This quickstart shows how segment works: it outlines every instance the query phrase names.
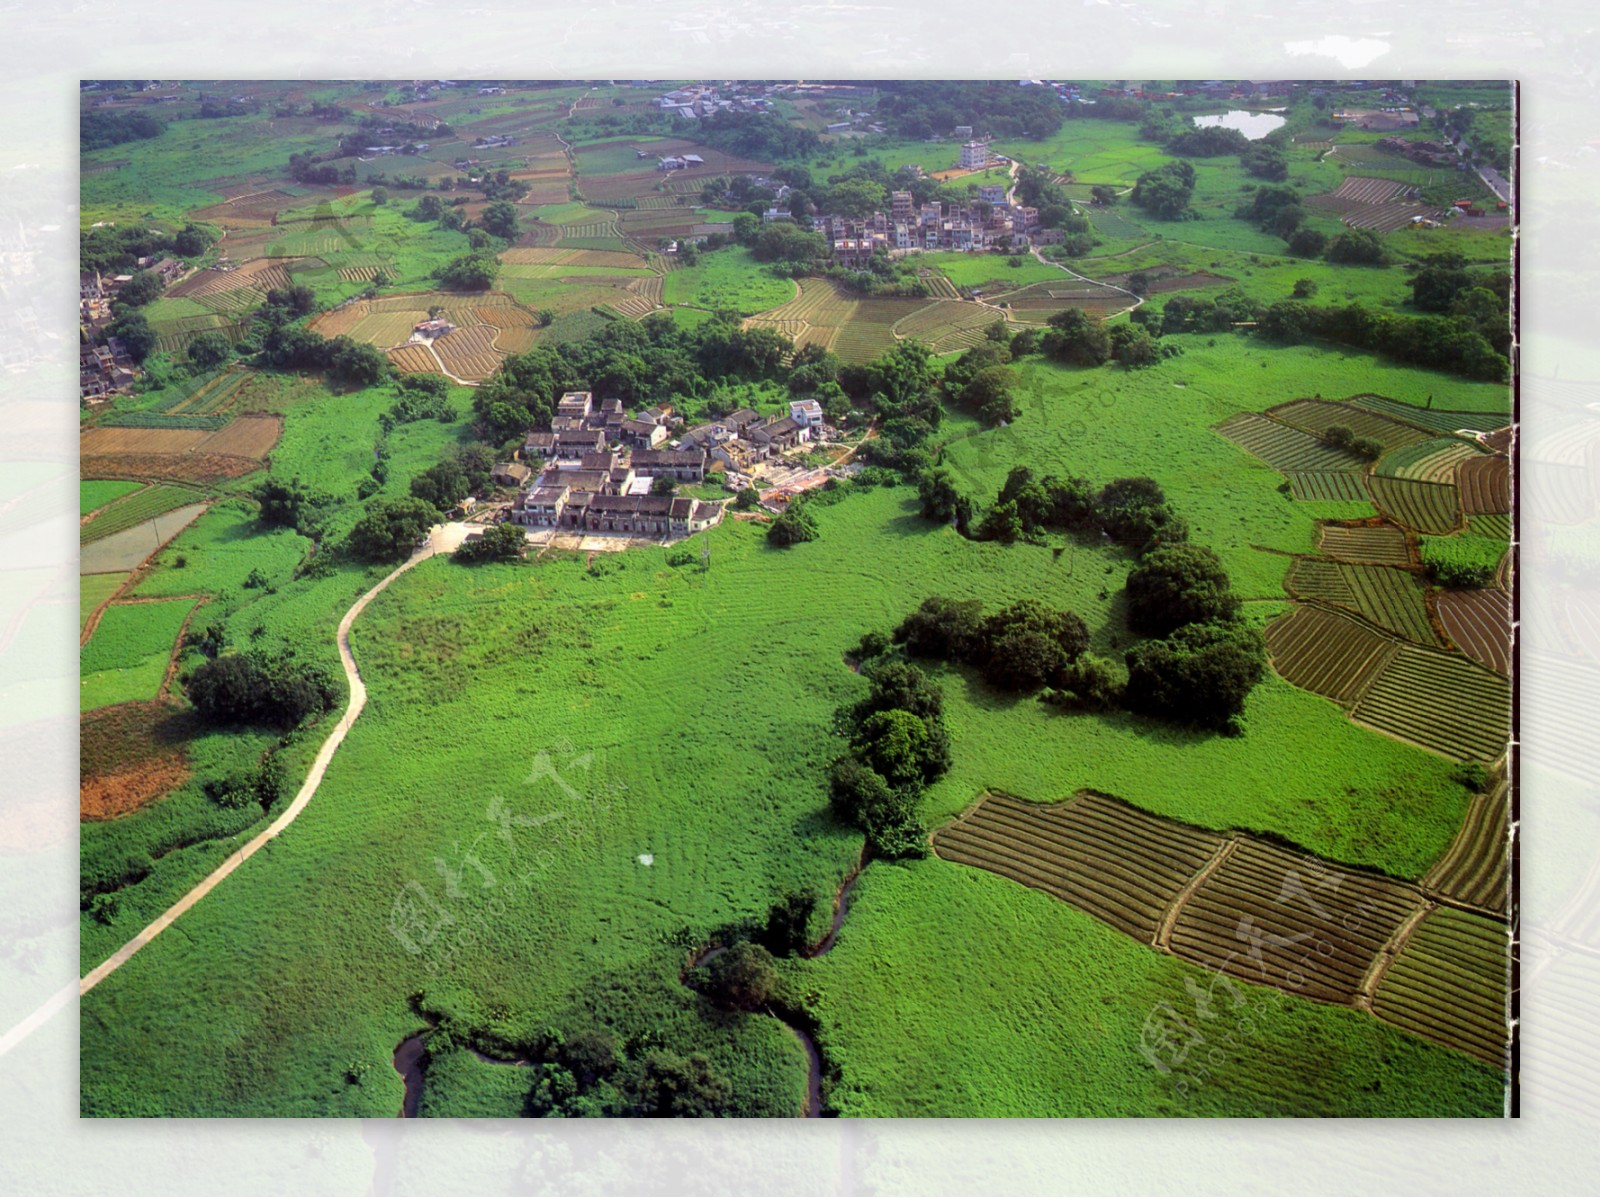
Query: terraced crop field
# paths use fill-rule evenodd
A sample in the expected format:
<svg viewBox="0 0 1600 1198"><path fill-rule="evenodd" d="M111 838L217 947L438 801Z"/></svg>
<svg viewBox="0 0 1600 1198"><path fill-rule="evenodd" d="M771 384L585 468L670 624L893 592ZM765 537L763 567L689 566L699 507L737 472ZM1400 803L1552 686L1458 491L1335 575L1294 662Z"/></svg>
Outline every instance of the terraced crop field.
<svg viewBox="0 0 1600 1198"><path fill-rule="evenodd" d="M1373 623L1418 644L1434 646L1437 640L1427 616L1424 591L1415 575L1406 570L1385 566L1348 564L1338 565L1352 595L1351 607Z"/></svg>
<svg viewBox="0 0 1600 1198"><path fill-rule="evenodd" d="M1421 901L1420 892L1412 885L1352 870L1330 873L1300 852L1242 837L1220 865L1204 879L1181 909L1170 933L1174 953L1247 981L1273 985L1306 998L1335 1003L1353 1004L1385 943Z"/></svg>
<svg viewBox="0 0 1600 1198"><path fill-rule="evenodd" d="M451 331L433 342L433 349L449 373L463 379L478 381L488 378L501 364L503 356L495 351L493 344L496 330L489 325L476 325Z"/></svg>
<svg viewBox="0 0 1600 1198"><path fill-rule="evenodd" d="M1333 446L1302 430L1256 413L1241 413L1215 427L1218 433L1281 472L1360 471L1366 463L1356 455Z"/></svg>
<svg viewBox="0 0 1600 1198"><path fill-rule="evenodd" d="M806 344L819 344L831 349L841 330L852 322L859 302L830 280L815 278L797 279L800 294L784 304L745 320L746 327L757 325L770 327L791 339L797 347Z"/></svg>
<svg viewBox="0 0 1600 1198"><path fill-rule="evenodd" d="M1455 478L1464 512L1470 517L1489 514L1506 514L1510 512L1511 499L1510 463L1508 458L1495 455L1479 455L1460 461Z"/></svg>
<svg viewBox="0 0 1600 1198"><path fill-rule="evenodd" d="M501 262L511 265L601 267L648 270L648 263L639 255L625 252L563 248L527 247L514 247L501 254Z"/></svg>
<svg viewBox="0 0 1600 1198"><path fill-rule="evenodd" d="M1511 604L1509 594L1497 588L1458 591L1444 590L1438 592L1435 600L1438 618L1446 633L1459 649L1474 660L1503 675L1509 675L1511 651Z"/></svg>
<svg viewBox="0 0 1600 1198"><path fill-rule="evenodd" d="M1373 680L1386 669L1400 650L1398 642L1354 618L1309 605L1298 605L1291 613L1268 625L1265 631L1269 660L1275 670L1291 684L1331 699L1347 707L1359 700Z"/></svg>
<svg viewBox="0 0 1600 1198"><path fill-rule="evenodd" d="M1075 307L1100 317L1127 309L1133 302L1132 298L1121 291L1064 275L1061 280L1039 283L989 298L994 302L1007 304L1016 320L1035 323L1046 323L1051 315Z"/></svg>
<svg viewBox="0 0 1600 1198"><path fill-rule="evenodd" d="M1379 565L1407 566L1413 563L1404 530L1389 524L1350 526L1323 524L1319 538L1319 550L1327 556L1349 562Z"/></svg>
<svg viewBox="0 0 1600 1198"><path fill-rule="evenodd" d="M1382 513L1402 525L1424 533L1446 534L1456 530L1460 524L1459 496L1454 483L1435 483L1377 475L1368 475L1365 480L1374 502Z"/></svg>
<svg viewBox="0 0 1600 1198"><path fill-rule="evenodd" d="M1377 674L1352 711L1352 718L1363 724L1457 760L1494 762L1506 752L1510 727L1510 689L1506 679L1458 655L1404 644L1384 669Z"/></svg>
<svg viewBox="0 0 1600 1198"><path fill-rule="evenodd" d="M1501 780L1490 793L1475 796L1460 829L1450 847L1424 880L1424 889L1454 901L1503 917L1508 906L1511 821L1508 784Z"/></svg>
<svg viewBox="0 0 1600 1198"><path fill-rule="evenodd" d="M1294 561L1285 579L1285 587L1295 598L1320 600L1333 605L1354 609L1356 605L1356 598L1347 578L1338 562L1316 558L1302 557Z"/></svg>
<svg viewBox="0 0 1600 1198"><path fill-rule="evenodd" d="M1452 433L1461 429L1488 430L1503 425L1504 418L1486 413L1423 408L1387 397L1369 394L1352 397L1343 402L1437 434Z"/></svg>
<svg viewBox="0 0 1600 1198"><path fill-rule="evenodd" d="M985 331L998 320L1003 320L1003 314L979 304L963 301L942 300L918 309L903 317L894 327L894 336L901 338L913 338L925 342L937 353L963 351L979 344L985 339Z"/></svg>
<svg viewBox="0 0 1600 1198"><path fill-rule="evenodd" d="M108 506L90 522L80 526L80 544L86 544L133 527L157 516L195 502L200 497L193 489L176 486L154 485L135 492Z"/></svg>
<svg viewBox="0 0 1600 1198"><path fill-rule="evenodd" d="M426 346L419 344L408 344L389 349L386 356L396 369L404 373L440 373L440 365Z"/></svg>
<svg viewBox="0 0 1600 1198"><path fill-rule="evenodd" d="M1506 926L1497 920L1443 906L1428 913L1405 942L1391 966L1385 972L1371 1004L1375 1015L1408 1031L1468 1053L1492 1065L1505 1067L1509 945Z"/></svg>
<svg viewBox="0 0 1600 1198"><path fill-rule="evenodd" d="M1347 427L1357 437L1375 440L1389 450L1396 450L1428 439L1428 434L1420 429L1350 404L1313 399L1301 399L1269 409L1267 415L1320 437L1331 427Z"/></svg>
<svg viewBox="0 0 1600 1198"><path fill-rule="evenodd" d="M1482 515L1469 515L1468 520L1469 531L1475 534L1491 537L1509 542L1511 535L1511 522L1509 514L1486 514Z"/></svg>
<svg viewBox="0 0 1600 1198"><path fill-rule="evenodd" d="M1221 836L1144 813L1111 797L1084 792L1062 804L1036 804L1001 795L988 795L973 811L934 834L935 851L945 859L988 869L1075 905L1116 928L1147 943L1154 942L1165 913L1187 883L1224 844Z"/></svg>
<svg viewBox="0 0 1600 1198"><path fill-rule="evenodd" d="M370 312L359 320L349 332L350 338L385 348L401 345L410 339L414 327L419 321L428 318L425 311L404 311Z"/></svg>
<svg viewBox="0 0 1600 1198"><path fill-rule="evenodd" d="M1286 471L1285 475L1289 483L1293 497L1300 500L1319 502L1369 502L1370 500L1361 474L1351 471Z"/></svg>
<svg viewBox="0 0 1600 1198"><path fill-rule="evenodd" d="M1454 436L1425 440L1385 454L1377 463L1376 472L1384 475L1427 482L1454 484L1458 468L1475 459L1487 456L1473 443Z"/></svg>

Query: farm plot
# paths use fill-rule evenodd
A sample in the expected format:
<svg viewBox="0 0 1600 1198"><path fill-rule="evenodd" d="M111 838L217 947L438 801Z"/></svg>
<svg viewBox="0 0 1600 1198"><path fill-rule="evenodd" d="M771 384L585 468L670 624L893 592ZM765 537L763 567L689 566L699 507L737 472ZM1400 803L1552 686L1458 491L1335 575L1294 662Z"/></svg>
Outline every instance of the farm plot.
<svg viewBox="0 0 1600 1198"><path fill-rule="evenodd" d="M1267 415L1319 437L1332 427L1348 427L1355 437L1374 440L1389 450L1399 449L1429 439L1426 432L1383 415L1347 404L1313 399L1300 399L1269 409Z"/></svg>
<svg viewBox="0 0 1600 1198"><path fill-rule="evenodd" d="M1284 584L1291 595L1301 599L1314 599L1338 606L1355 609L1356 597L1339 563L1315 558L1297 558L1291 566Z"/></svg>
<svg viewBox="0 0 1600 1198"><path fill-rule="evenodd" d="M195 501L198 496L194 490L183 487L158 485L147 487L108 506L90 522L80 526L80 544L86 544L112 535Z"/></svg>
<svg viewBox="0 0 1600 1198"><path fill-rule="evenodd" d="M1415 886L1352 870L1335 873L1299 852L1242 837L1232 852L1201 883L1176 916L1170 942L1175 955L1248 981L1272 985L1307 998L1336 1003L1353 1003L1382 947L1422 900Z"/></svg>
<svg viewBox="0 0 1600 1198"><path fill-rule="evenodd" d="M1241 413L1215 427L1218 433L1281 472L1360 471L1366 463L1357 455L1331 445L1305 431L1255 413Z"/></svg>
<svg viewBox="0 0 1600 1198"><path fill-rule="evenodd" d="M896 325L925 305L921 300L893 298L870 298L857 301L855 309L830 346L845 363L862 364L876 358L891 347L896 337Z"/></svg>
<svg viewBox="0 0 1600 1198"><path fill-rule="evenodd" d="M413 343L390 349L386 352L391 363L402 373L440 373L440 364L428 347L419 343Z"/></svg>
<svg viewBox="0 0 1600 1198"><path fill-rule="evenodd" d="M1510 463L1507 457L1478 455L1459 462L1455 479L1464 512L1470 518L1483 515L1510 513L1511 499Z"/></svg>
<svg viewBox="0 0 1600 1198"><path fill-rule="evenodd" d="M209 435L206 429L150 428L111 427L103 425L85 430L80 434L80 455L84 457L129 454L182 454L192 450ZM85 471L86 475L101 473Z"/></svg>
<svg viewBox="0 0 1600 1198"><path fill-rule="evenodd" d="M80 574L94 574L131 571L175 536L205 510L205 504L195 503L166 512L142 523L84 545L80 552Z"/></svg>
<svg viewBox="0 0 1600 1198"><path fill-rule="evenodd" d="M541 247L514 247L501 254L501 262L510 265L602 267L632 269L648 269L648 264L641 256L625 252Z"/></svg>
<svg viewBox="0 0 1600 1198"><path fill-rule="evenodd" d="M1454 483L1434 483L1369 474L1366 481L1374 502L1382 513L1399 524L1426 533L1445 534L1456 530L1460 523L1459 496Z"/></svg>
<svg viewBox="0 0 1600 1198"><path fill-rule="evenodd" d="M1474 796L1462 825L1448 850L1424 879L1424 888L1451 901L1504 917L1507 909L1511 828L1508 784L1502 780L1488 793Z"/></svg>
<svg viewBox="0 0 1600 1198"><path fill-rule="evenodd" d="M1506 1066L1509 972L1508 928L1497 920L1443 906L1428 913L1405 942L1395 960L1384 973L1372 1003L1374 1014L1402 1029L1468 1053L1494 1066Z"/></svg>
<svg viewBox="0 0 1600 1198"><path fill-rule="evenodd" d="M1433 646L1438 642L1427 616L1424 592L1415 575L1407 570L1384 566L1341 563L1337 567L1347 584L1352 596L1351 607L1373 623L1418 644Z"/></svg>
<svg viewBox="0 0 1600 1198"><path fill-rule="evenodd" d="M986 330L998 320L1004 320L1003 314L983 305L960 300L941 300L917 309L900 320L894 327L894 335L899 338L914 338L925 342L937 353L963 351L984 342Z"/></svg>
<svg viewBox="0 0 1600 1198"><path fill-rule="evenodd" d="M1086 792L1065 803L1045 805L989 794L969 815L937 832L934 838L935 851L945 859L990 870L1069 902L1133 937L1152 944L1166 912L1188 882L1221 849L1224 837L1147 814L1113 798Z"/></svg>
<svg viewBox="0 0 1600 1198"><path fill-rule="evenodd" d="M522 353L532 349L539 339L539 330L531 327L495 328L494 349L501 354L509 354ZM391 361L394 361L394 355L405 352L404 350L390 351Z"/></svg>
<svg viewBox="0 0 1600 1198"><path fill-rule="evenodd" d="M1506 679L1461 656L1405 644L1371 683L1350 714L1357 722L1456 760L1496 761L1506 751L1510 728L1510 688Z"/></svg>
<svg viewBox="0 0 1600 1198"><path fill-rule="evenodd" d="M1502 590L1489 588L1463 591L1439 591L1436 597L1436 608L1440 623L1453 643L1467 656L1502 675L1509 675L1511 650L1511 607L1509 594Z"/></svg>
<svg viewBox="0 0 1600 1198"><path fill-rule="evenodd" d="M222 428L212 433L195 447L195 454L264 459L276 443L282 431L282 417L270 415L238 416Z"/></svg>
<svg viewBox="0 0 1600 1198"><path fill-rule="evenodd" d="M804 278L797 281L800 294L786 303L747 319L744 326L760 325L774 328L792 339L797 347L803 344L820 344L830 349L839 331L853 319L859 302L829 279Z"/></svg>
<svg viewBox="0 0 1600 1198"><path fill-rule="evenodd" d="M418 322L427 319L427 311L423 310L371 312L360 318L347 334L353 339L386 348L403 344L409 340L414 327Z"/></svg>
<svg viewBox="0 0 1600 1198"><path fill-rule="evenodd" d="M1382 396L1368 394L1351 397L1345 403L1437 434L1450 433L1465 429L1481 431L1501 425L1504 418L1485 412L1456 411L1424 408Z"/></svg>
<svg viewBox="0 0 1600 1198"><path fill-rule="evenodd" d="M1073 307L1101 317L1120 311L1132 305L1133 299L1125 293L1084 280L1078 280L1064 275L1061 280L1035 284L990 298L992 302L1007 305L1017 320L1042 324L1057 313Z"/></svg>
<svg viewBox="0 0 1600 1198"><path fill-rule="evenodd" d="M114 603L107 607L80 655L80 710L90 710L116 703L154 699L161 688L176 639L195 601L189 598L155 602Z"/></svg>
<svg viewBox="0 0 1600 1198"><path fill-rule="evenodd" d="M1352 471L1286 471L1285 475L1289 483L1293 497L1300 500L1319 502L1368 502L1370 498L1367 492L1361 475Z"/></svg>
<svg viewBox="0 0 1600 1198"><path fill-rule="evenodd" d="M490 376L501 364L503 356L494 349L494 336L496 331L492 326L477 325L451 331L433 342L433 349L449 373L461 379L480 381Z"/></svg>
<svg viewBox="0 0 1600 1198"><path fill-rule="evenodd" d="M1460 466L1474 459L1487 456L1473 443L1454 436L1430 439L1384 454L1375 467L1377 473L1390 476L1439 483L1454 483Z"/></svg>
<svg viewBox="0 0 1600 1198"><path fill-rule="evenodd" d="M1412 564L1410 549L1404 531L1390 524L1347 526L1325 523L1320 529L1319 546L1322 554L1346 562L1377 565L1407 566Z"/></svg>
<svg viewBox="0 0 1600 1198"><path fill-rule="evenodd" d="M1291 684L1333 700L1347 707L1358 701L1377 676L1382 673L1399 653L1399 643L1354 618L1313 606L1299 605L1289 614L1267 626L1265 634L1269 660L1274 669Z"/></svg>
<svg viewBox="0 0 1600 1198"><path fill-rule="evenodd" d="M1468 517L1469 532L1509 542L1511 534L1510 514L1490 514L1478 515L1474 514Z"/></svg>

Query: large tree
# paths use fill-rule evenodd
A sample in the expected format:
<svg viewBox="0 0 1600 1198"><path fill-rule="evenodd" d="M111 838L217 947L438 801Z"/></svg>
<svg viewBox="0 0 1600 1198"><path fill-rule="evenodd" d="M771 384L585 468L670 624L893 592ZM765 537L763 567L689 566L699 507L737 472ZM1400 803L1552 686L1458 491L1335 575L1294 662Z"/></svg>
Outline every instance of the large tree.
<svg viewBox="0 0 1600 1198"><path fill-rule="evenodd" d="M373 499L349 534L350 548L356 556L373 561L390 562L402 560L412 552L437 519L437 509L425 500L413 497L401 499Z"/></svg>
<svg viewBox="0 0 1600 1198"><path fill-rule="evenodd" d="M1239 599L1231 593L1229 578L1215 552L1201 545L1164 545L1149 552L1128 577L1126 585L1128 623L1137 632L1163 637L1183 625L1231 619L1238 613Z"/></svg>

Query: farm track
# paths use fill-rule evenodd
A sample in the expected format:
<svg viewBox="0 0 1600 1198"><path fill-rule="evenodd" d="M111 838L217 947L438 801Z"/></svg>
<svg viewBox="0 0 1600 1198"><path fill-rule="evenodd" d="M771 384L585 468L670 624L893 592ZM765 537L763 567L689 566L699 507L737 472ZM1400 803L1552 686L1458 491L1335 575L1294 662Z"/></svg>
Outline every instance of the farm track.
<svg viewBox="0 0 1600 1198"><path fill-rule="evenodd" d="M1064 802L1042 805L991 792L932 837L939 858L992 872L1066 902L1153 948L1244 982L1266 985L1307 999L1357 1008L1413 1034L1464 1051L1491 1064L1502 1064L1503 1044L1496 1042L1485 1015L1504 997L1505 925L1464 911L1440 912L1424 887L1361 871L1327 866L1296 850L1240 833L1224 835L1146 813L1108 796L1082 791Z"/></svg>
<svg viewBox="0 0 1600 1198"><path fill-rule="evenodd" d="M346 709L319 750L305 780L292 802L269 826L245 844L124 945L78 982L78 996L86 995L161 933L259 850L273 840L295 821L315 794L331 760L366 704L366 691L350 646L349 635L353 624L372 599L406 571L437 553L444 530L435 529L427 547L417 552L360 597L346 613L338 627L336 639L350 695Z"/></svg>

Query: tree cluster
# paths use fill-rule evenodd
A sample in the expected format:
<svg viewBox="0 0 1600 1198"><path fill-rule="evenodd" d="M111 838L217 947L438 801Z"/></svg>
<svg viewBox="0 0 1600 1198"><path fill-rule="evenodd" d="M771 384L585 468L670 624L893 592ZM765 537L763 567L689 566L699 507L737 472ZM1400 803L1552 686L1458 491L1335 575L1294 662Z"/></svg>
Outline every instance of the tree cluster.
<svg viewBox="0 0 1600 1198"><path fill-rule="evenodd" d="M453 555L456 562L469 565L490 562L507 562L519 560L526 551L526 530L519 525L507 521L488 527L478 539L464 542Z"/></svg>
<svg viewBox="0 0 1600 1198"><path fill-rule="evenodd" d="M1407 363L1486 381L1505 381L1510 370L1508 359L1492 345L1469 318L1454 316L1409 317L1373 311L1358 303L1341 306L1316 307L1296 300L1284 300L1269 307L1260 318L1258 334L1281 343L1296 343L1318 338L1373 352L1385 354Z"/></svg>
<svg viewBox="0 0 1600 1198"><path fill-rule="evenodd" d="M1195 187L1195 173L1192 164L1185 160L1180 159L1139 175L1129 198L1130 202L1148 212L1157 219L1174 221L1192 219L1196 215L1189 206Z"/></svg>
<svg viewBox="0 0 1600 1198"><path fill-rule="evenodd" d="M262 725L285 729L295 728L307 719L331 710L342 694L330 671L319 664L302 661L289 649L273 652L257 647L244 652L224 655L203 662L184 680L185 692L203 720L214 725Z"/></svg>

